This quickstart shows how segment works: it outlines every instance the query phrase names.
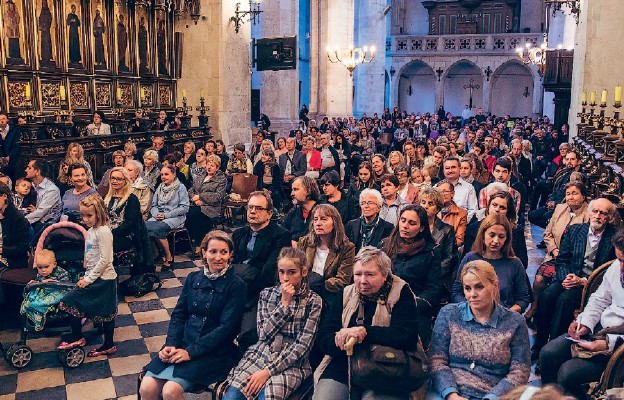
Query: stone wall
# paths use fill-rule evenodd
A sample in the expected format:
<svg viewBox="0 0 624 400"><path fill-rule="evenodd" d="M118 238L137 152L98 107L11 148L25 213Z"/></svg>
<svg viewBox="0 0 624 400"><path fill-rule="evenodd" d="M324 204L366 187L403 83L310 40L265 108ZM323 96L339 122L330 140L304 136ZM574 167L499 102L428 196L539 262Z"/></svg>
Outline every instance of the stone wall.
<svg viewBox="0 0 624 400"><path fill-rule="evenodd" d="M178 23L178 31L184 33L182 76L178 81L178 104L181 104L182 90L186 91L189 105L195 106L199 105L200 91L203 90L211 119L212 132L217 138L221 137L227 145L239 142L251 142L250 117L250 61L249 56L250 26L248 21L242 25L239 33L235 32L233 23L229 19L234 15L235 3L221 0L201 0L201 17L196 26L190 19L183 17ZM192 114L197 115L198 111L192 110Z"/></svg>
<svg viewBox="0 0 624 400"><path fill-rule="evenodd" d="M572 135L576 135L575 124L579 121L576 115L581 110L581 93L586 90L589 101L589 91L597 91L597 101L600 102L600 94L603 89L608 89L608 97L606 113L610 117L613 113L613 93L615 86L624 83L624 49L622 45L624 41L624 29L621 29L621 18L622 4L621 0L581 0L580 22L577 28L574 58L574 68L571 97L571 105L569 121Z"/></svg>

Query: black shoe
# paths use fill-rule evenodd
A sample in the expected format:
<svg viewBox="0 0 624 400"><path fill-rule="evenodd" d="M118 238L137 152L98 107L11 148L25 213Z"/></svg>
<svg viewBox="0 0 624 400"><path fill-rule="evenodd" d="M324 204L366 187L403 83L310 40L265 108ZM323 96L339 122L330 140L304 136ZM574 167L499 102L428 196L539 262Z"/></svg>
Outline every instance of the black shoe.
<svg viewBox="0 0 624 400"><path fill-rule="evenodd" d="M543 240L539 243L538 243L536 247L540 249L546 249L547 247L544 241Z"/></svg>

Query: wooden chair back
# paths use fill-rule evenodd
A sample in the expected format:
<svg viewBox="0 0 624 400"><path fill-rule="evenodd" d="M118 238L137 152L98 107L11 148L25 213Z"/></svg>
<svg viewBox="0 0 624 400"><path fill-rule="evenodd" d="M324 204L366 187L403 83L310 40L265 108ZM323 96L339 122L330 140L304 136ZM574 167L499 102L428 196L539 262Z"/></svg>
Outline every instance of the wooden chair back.
<svg viewBox="0 0 624 400"><path fill-rule="evenodd" d="M595 292L603 281L604 274L605 274L608 268L615 260L611 260L604 263L594 270L589 277L587 282L583 290L581 302L581 306L580 311L582 312L588 301L591 294Z"/></svg>
<svg viewBox="0 0 624 400"><path fill-rule="evenodd" d="M241 196L241 201L246 202L250 194L257 189L258 176L251 174L241 173L233 174L231 193L235 193Z"/></svg>
<svg viewBox="0 0 624 400"><path fill-rule="evenodd" d="M381 132L379 136L379 140L382 145L390 145L392 141L392 138L393 134L388 132Z"/></svg>

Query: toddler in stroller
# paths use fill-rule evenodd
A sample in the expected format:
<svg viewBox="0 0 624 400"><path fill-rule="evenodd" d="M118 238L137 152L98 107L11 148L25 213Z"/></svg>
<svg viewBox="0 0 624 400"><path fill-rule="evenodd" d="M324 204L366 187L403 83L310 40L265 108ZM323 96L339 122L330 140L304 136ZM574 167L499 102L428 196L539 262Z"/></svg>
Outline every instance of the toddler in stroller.
<svg viewBox="0 0 624 400"><path fill-rule="evenodd" d="M33 266L38 272L36 279L28 283L24 290L24 299L20 311L23 316L20 340L8 348L4 355L6 360L16 368L24 368L32 361L32 350L27 344L28 335L44 330L48 333L61 333L68 330L70 322L70 316L58 308L58 304L67 293L73 289L80 276L84 274L84 254L86 231L83 227L77 224L64 221L52 225L45 229L40 238L36 248ZM58 355L61 362L68 367L73 368L80 366L84 360L85 354L84 348L77 347L68 351L59 351Z"/></svg>

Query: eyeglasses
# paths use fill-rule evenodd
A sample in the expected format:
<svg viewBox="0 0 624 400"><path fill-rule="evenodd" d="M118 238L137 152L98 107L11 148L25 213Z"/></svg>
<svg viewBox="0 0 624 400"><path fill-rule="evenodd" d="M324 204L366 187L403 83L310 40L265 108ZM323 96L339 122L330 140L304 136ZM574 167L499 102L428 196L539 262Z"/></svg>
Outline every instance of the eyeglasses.
<svg viewBox="0 0 624 400"><path fill-rule="evenodd" d="M408 174L405 172L401 172L403 173L397 173L394 175L398 178L404 178L408 177Z"/></svg>
<svg viewBox="0 0 624 400"><path fill-rule="evenodd" d="M109 179L112 181L123 181L126 179L123 177L110 177Z"/></svg>
<svg viewBox="0 0 624 400"><path fill-rule="evenodd" d="M378 203L377 203L373 201L362 201L361 203L360 201L360 206L378 206Z"/></svg>
<svg viewBox="0 0 624 400"><path fill-rule="evenodd" d="M247 208L250 211L268 211L268 208L263 207L254 205L248 205Z"/></svg>

